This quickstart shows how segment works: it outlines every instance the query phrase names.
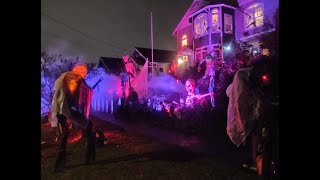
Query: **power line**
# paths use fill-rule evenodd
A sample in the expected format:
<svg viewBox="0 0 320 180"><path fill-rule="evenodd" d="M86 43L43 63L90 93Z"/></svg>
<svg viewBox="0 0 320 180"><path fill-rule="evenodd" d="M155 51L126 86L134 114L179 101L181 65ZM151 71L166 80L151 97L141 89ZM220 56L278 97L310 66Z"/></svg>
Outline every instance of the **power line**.
<svg viewBox="0 0 320 180"><path fill-rule="evenodd" d="M53 32L46 31L46 33L48 33L58 37L58 38L62 38L61 35L57 34ZM76 45L78 44L71 39L68 39L68 41L74 42L75 45L80 48L87 48L82 46ZM110 51L111 52L107 51L106 52L110 53L108 54L113 54L111 55L116 56L117 54L117 53ZM95 49L99 49L97 47L93 47ZM93 48L91 47L90 47L91 49ZM100 46L99 48L101 48Z"/></svg>
<svg viewBox="0 0 320 180"><path fill-rule="evenodd" d="M118 50L118 51L120 50L122 52L131 52L125 49L120 48L110 43L96 39L97 38L93 37L92 36L85 33L62 22L42 12L40 13L47 17L51 19L56 22L56 23L61 24L72 30L77 32L90 39L92 39L103 44L107 46L112 47Z"/></svg>

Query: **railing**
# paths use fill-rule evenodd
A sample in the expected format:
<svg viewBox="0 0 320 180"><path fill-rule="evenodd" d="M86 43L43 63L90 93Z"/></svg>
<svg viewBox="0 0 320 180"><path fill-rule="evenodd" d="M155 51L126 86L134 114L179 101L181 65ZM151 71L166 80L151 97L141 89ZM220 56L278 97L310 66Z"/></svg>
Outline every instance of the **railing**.
<svg viewBox="0 0 320 180"><path fill-rule="evenodd" d="M99 112L101 112L113 114L118 106L118 102L119 104L121 101L121 99L117 98L112 98L104 96L100 97L93 97L92 99L91 106L91 110Z"/></svg>

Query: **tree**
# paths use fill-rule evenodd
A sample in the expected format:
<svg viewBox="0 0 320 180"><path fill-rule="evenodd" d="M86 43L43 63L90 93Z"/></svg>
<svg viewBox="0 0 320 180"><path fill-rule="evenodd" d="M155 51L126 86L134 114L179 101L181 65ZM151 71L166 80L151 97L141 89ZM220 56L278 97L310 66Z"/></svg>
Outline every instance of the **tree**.
<svg viewBox="0 0 320 180"><path fill-rule="evenodd" d="M52 54L50 55L44 52L41 52L41 114L46 114L50 112L51 108L51 104L54 92L54 83L57 78L64 72L72 70L73 67L78 63L79 63L79 58L77 57L73 59L74 58L65 58L61 55L56 54ZM92 63L84 63L87 67L88 71L88 75L86 76L86 80L87 80L96 76L99 72L97 71L96 64Z"/></svg>
<svg viewBox="0 0 320 180"><path fill-rule="evenodd" d="M276 12L274 15L274 17L275 27L269 23L265 23L264 28L266 30L273 28L276 30L270 33L263 34L260 38L261 45L261 49L269 49L269 51L271 55L277 55L279 52L279 8L277 8Z"/></svg>

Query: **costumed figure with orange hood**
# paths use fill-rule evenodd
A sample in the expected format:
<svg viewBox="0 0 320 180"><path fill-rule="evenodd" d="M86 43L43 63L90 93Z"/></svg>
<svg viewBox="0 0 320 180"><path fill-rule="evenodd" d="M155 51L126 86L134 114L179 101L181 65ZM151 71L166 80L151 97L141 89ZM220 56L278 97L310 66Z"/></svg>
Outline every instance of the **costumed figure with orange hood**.
<svg viewBox="0 0 320 180"><path fill-rule="evenodd" d="M89 119L90 104L91 102L93 92L93 88L89 87L83 78L87 75L87 70L86 66L82 65L77 65L70 71L64 73L55 81L54 86L54 95L52 101L52 105L51 109L52 113L56 115L59 124L62 128L62 136L60 145L58 150L54 167L55 172L63 171L66 163L66 152L67 142L69 134L69 120L73 124L82 129L84 133L83 135L87 137L86 156L85 163L89 164L90 162L95 160L95 137L92 131L92 123ZM102 80L100 78L99 82Z"/></svg>

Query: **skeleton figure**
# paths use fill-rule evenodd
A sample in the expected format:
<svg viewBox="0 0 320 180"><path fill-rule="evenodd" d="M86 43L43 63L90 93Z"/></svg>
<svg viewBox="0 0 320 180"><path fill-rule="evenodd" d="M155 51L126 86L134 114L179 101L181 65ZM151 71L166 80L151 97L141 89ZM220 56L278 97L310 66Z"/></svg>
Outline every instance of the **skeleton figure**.
<svg viewBox="0 0 320 180"><path fill-rule="evenodd" d="M209 72L210 79L209 80L209 84L208 91L209 93L213 93L214 91L214 85L215 87L214 82L215 74L214 67L210 67ZM212 107L215 107L215 101L214 96L211 96L211 103Z"/></svg>
<svg viewBox="0 0 320 180"><path fill-rule="evenodd" d="M129 55L124 55L123 58L123 60L125 64L126 71L130 76L131 80L132 79L136 77L136 71L134 66L132 62L129 61L130 59Z"/></svg>
<svg viewBox="0 0 320 180"><path fill-rule="evenodd" d="M186 82L185 86L188 94L185 102L185 106L188 108L193 108L200 98L198 94L197 96L195 93L195 81L192 79L188 79Z"/></svg>

